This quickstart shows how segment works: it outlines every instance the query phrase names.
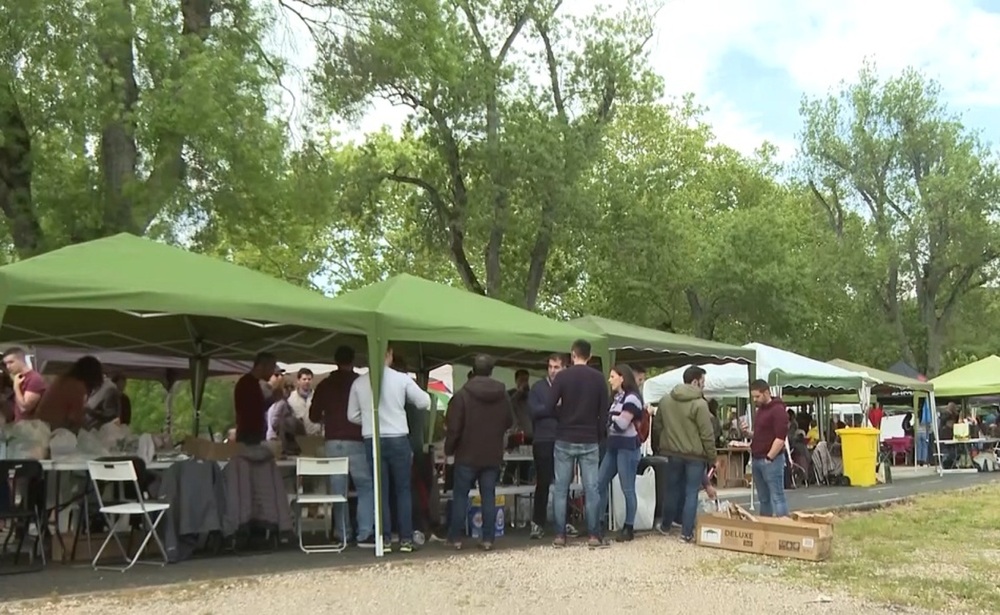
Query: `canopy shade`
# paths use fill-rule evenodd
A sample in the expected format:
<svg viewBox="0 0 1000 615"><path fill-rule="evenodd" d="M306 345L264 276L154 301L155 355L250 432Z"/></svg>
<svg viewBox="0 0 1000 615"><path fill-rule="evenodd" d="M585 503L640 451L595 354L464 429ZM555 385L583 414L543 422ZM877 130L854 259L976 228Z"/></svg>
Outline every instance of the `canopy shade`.
<svg viewBox="0 0 1000 615"><path fill-rule="evenodd" d="M114 375L119 374L131 379L160 381L169 384L182 380L189 380L194 377L188 357L146 355L132 352L95 350L49 346L38 346L33 349L34 361L37 370L42 374L51 375L63 373L78 359L85 355L91 355L99 360L107 373ZM234 375L241 375L248 372L253 364L249 361L211 360L207 366L207 377Z"/></svg>
<svg viewBox="0 0 1000 615"><path fill-rule="evenodd" d="M218 259L126 234L121 234L67 247L0 268L0 342L15 342L27 345L68 345L162 355L247 359L260 350L271 350L283 360L329 360L341 334L365 334L366 316L344 304L338 306L324 295ZM354 338L363 347L363 337Z"/></svg>
<svg viewBox="0 0 1000 615"><path fill-rule="evenodd" d="M928 392L934 390L934 385L928 382L924 382L895 373L870 367L840 359L834 359L828 363L846 370L859 373L879 382L872 387L873 392L880 393L882 389L889 389L895 391L911 391L915 392L922 391Z"/></svg>
<svg viewBox="0 0 1000 615"><path fill-rule="evenodd" d="M939 397L970 397L1000 394L1000 357L993 354L983 359L938 376L930 381L934 386L935 394Z"/></svg>
<svg viewBox="0 0 1000 615"><path fill-rule="evenodd" d="M862 389L865 379L861 374L790 352L757 343L751 343L743 346L756 352L756 377L767 380L771 386L781 386L785 394L806 394L827 395L834 392L855 391ZM747 397L749 385L747 366L730 363L723 365L705 365L706 377L705 394L715 397ZM678 368L647 380L644 389L644 397L651 401L658 400L681 382L684 368Z"/></svg>
<svg viewBox="0 0 1000 615"><path fill-rule="evenodd" d="M336 306L363 311L371 315L370 332L384 344L391 341L394 349L401 350L406 357L418 357L422 364L408 364L409 369L430 369L450 363L461 363L478 352L487 352L495 356L499 363L510 365L528 365L543 362L546 353L569 351L573 342L582 338L591 342L594 356L606 357L607 345L604 337L494 299L406 274L402 274L364 288L341 295L331 300Z"/></svg>
<svg viewBox="0 0 1000 615"><path fill-rule="evenodd" d="M569 322L574 326L607 337L609 349L614 355L616 362L649 366L674 366L689 363L693 360L699 363L753 363L757 353L752 349L665 332L595 316L585 316Z"/></svg>

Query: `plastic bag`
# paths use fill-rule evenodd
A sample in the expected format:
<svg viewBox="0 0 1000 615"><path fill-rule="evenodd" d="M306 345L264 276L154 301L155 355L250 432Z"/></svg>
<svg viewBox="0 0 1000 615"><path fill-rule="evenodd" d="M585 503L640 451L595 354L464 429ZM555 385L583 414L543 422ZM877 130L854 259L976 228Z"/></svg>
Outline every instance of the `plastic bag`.
<svg viewBox="0 0 1000 615"><path fill-rule="evenodd" d="M102 443L96 431L88 430L81 430L77 436L77 452L80 456L88 458L96 458L110 456L110 452Z"/></svg>
<svg viewBox="0 0 1000 615"><path fill-rule="evenodd" d="M633 526L635 530L653 530L654 517L656 502L656 487L655 470L650 466L644 473L636 476L637 511ZM618 529L623 526L625 519L625 504L624 495L621 489L619 477L616 476L612 481L611 492L610 510L613 529Z"/></svg>
<svg viewBox="0 0 1000 615"><path fill-rule="evenodd" d="M126 425L122 425L116 421L112 421L101 426L98 432L99 439L104 448L109 451L121 451L125 449L129 440L131 439L131 429Z"/></svg>
<svg viewBox="0 0 1000 615"><path fill-rule="evenodd" d="M67 429L61 428L53 432L49 444L50 455L54 459L74 456L77 451L77 437Z"/></svg>
<svg viewBox="0 0 1000 615"><path fill-rule="evenodd" d="M8 444L7 457L11 459L48 459L48 450L51 433L48 424L40 420L24 420L6 428L6 432L9 439Z"/></svg>

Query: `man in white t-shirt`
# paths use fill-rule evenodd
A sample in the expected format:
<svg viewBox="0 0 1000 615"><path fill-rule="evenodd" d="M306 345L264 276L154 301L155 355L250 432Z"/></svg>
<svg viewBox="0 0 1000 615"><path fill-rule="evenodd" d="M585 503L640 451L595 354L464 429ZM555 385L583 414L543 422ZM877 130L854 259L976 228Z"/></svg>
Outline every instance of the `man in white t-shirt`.
<svg viewBox="0 0 1000 615"><path fill-rule="evenodd" d="M394 489L401 553L413 552L413 518L411 484L411 468L413 456L405 407L410 404L419 410L427 410L430 406L430 398L408 374L392 368L394 356L391 347L386 354L383 370L378 408L381 458L381 492L383 528L383 547L385 552L391 552L390 538L393 529L389 509L390 496L389 483L391 478ZM351 387L348 404L348 420L361 426L368 460L372 460L374 424L373 394L370 377L366 374L355 379Z"/></svg>
<svg viewBox="0 0 1000 615"><path fill-rule="evenodd" d="M307 368L300 368L296 375L295 388L289 395L287 401L295 416L302 421L307 435L313 436L322 434L322 426L311 421L309 415L313 392L312 383L314 376L313 372Z"/></svg>

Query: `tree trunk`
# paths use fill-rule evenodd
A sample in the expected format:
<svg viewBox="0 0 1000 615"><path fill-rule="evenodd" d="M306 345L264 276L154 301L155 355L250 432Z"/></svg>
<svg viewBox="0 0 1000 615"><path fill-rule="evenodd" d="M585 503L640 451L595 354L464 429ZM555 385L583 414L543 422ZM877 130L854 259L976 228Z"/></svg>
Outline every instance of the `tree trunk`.
<svg viewBox="0 0 1000 615"><path fill-rule="evenodd" d="M42 251L43 241L42 229L34 210L32 191L33 157L32 138L17 100L13 82L13 75L5 71L0 71L0 209L8 221L15 249L23 259Z"/></svg>

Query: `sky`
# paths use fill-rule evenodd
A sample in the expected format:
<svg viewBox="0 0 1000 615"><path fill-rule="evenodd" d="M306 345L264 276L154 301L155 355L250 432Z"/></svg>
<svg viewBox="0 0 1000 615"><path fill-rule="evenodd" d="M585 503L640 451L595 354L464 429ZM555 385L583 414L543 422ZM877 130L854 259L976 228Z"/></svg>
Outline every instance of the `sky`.
<svg viewBox="0 0 1000 615"><path fill-rule="evenodd" d="M797 112L803 95L816 98L832 91L843 81L853 79L866 59L874 62L881 74L895 74L912 65L941 83L949 108L963 115L967 126L980 131L995 147L1000 139L1000 0L667 0L657 17L655 36L650 43L650 63L665 81L667 97L694 93L697 102L708 107L707 119L720 141L749 154L765 140L777 145L781 159L793 156L801 123ZM386 105L376 105L358 125L340 127L347 139L387 125L396 128L402 123L402 112ZM305 70L317 55L304 29L291 22L284 44L294 65ZM613 8L625 4L621 1L573 0L567 3L575 14L587 14L599 4ZM291 83L293 93L301 87Z"/></svg>

